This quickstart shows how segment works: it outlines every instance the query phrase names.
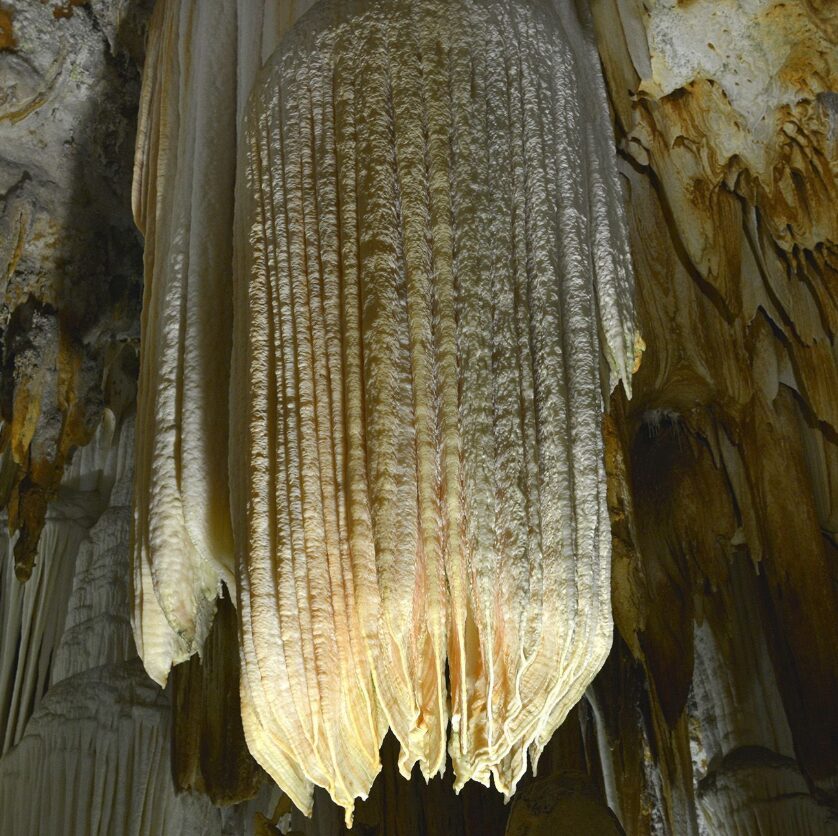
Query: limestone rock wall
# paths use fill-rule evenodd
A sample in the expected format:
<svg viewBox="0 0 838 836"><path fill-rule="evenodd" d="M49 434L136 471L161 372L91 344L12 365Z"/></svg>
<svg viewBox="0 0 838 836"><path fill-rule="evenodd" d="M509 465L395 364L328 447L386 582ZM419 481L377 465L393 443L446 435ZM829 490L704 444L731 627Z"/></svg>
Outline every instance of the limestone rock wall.
<svg viewBox="0 0 838 836"><path fill-rule="evenodd" d="M129 183L144 18L149 4L122 1L66 4L21 2L3 3L4 38L0 51L0 195L0 272L3 384L0 399L5 454L0 482L0 498L8 509L11 529L20 533L15 545L15 571L22 580L31 574L40 533L63 470L74 449L91 441L107 400L118 410L133 400L134 355L124 347L138 338L141 245L124 199Z"/></svg>
<svg viewBox="0 0 838 836"><path fill-rule="evenodd" d="M457 796L443 782L400 779L393 740L385 740L383 773L357 811L353 833L503 834L537 831L555 812L617 827L602 809L603 796L626 834L829 833L836 831L836 566L838 562L838 404L835 178L838 135L837 26L835 5L824 0L590 0L609 95L630 222L640 328L647 347L630 400L613 396L604 428L613 546L614 646L602 672L542 755L538 787L525 778L510 810L476 787ZM165 693L143 675L129 635L126 594L130 421L136 386L143 250L131 220L129 186L148 0L64 2L0 2L0 339L2 350L0 495L13 533L3 538L0 580L0 832L46 832L343 833L342 814L318 793L311 821L294 812L241 753L242 737L218 719L231 703L233 629L220 617L205 656L178 667ZM261 42L241 88L295 15L294 4L267 4L238 31L243 42ZM217 769L221 744L240 753L233 770ZM206 792L218 803L258 794L247 804L218 808L194 792ZM177 786L187 794L176 795L168 778L172 735ZM154 763L155 783L139 781Z"/></svg>
<svg viewBox="0 0 838 836"><path fill-rule="evenodd" d="M648 699L642 724L661 779L650 782L621 757L614 791L630 805L627 786L645 785L663 817L632 814L627 832L753 832L760 817L766 832L826 832L835 825L836 781L836 591L836 341L836 172L835 91L838 87L837 12L832 4L756 2L596 2L592 4L623 164L637 278L639 322L647 347L630 402L613 402L612 508L615 540L615 618L629 654L641 664Z"/></svg>

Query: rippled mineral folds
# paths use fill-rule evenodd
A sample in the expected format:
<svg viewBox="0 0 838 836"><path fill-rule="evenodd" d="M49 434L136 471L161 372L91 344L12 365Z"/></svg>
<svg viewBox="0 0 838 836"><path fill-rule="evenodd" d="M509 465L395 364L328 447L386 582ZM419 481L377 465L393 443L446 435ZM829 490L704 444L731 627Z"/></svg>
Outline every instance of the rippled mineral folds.
<svg viewBox="0 0 838 836"><path fill-rule="evenodd" d="M278 836L523 836L620 833L629 836L823 835L838 832L838 213L838 4L817 0L0 0L0 665L0 834Z"/></svg>
<svg viewBox="0 0 838 836"><path fill-rule="evenodd" d="M236 279L233 396L236 432L230 456L244 474L232 504L238 555L245 729L253 754L302 807L313 782L351 811L353 796L366 796L376 772L383 729L389 725L402 746L401 771L408 777L416 761L427 778L445 768L446 736L458 786L473 778L511 794L525 769L528 748L533 762L602 664L610 646L610 534L605 503L601 426L600 333L614 378L629 381L634 349L631 272L602 80L577 26L546 2L423 2L323 2L296 23L258 77L246 113L240 242L245 267Z"/></svg>

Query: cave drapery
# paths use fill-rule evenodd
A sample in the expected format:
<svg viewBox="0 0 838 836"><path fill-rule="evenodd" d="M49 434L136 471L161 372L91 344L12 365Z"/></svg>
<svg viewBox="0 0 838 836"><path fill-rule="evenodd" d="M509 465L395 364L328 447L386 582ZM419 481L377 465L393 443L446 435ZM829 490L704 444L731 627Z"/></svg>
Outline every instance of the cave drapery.
<svg viewBox="0 0 838 836"><path fill-rule="evenodd" d="M601 332L612 381L628 385L635 343L627 236L601 78L582 26L551 3L464 2L455 6L430 2L320 2L288 31L255 82L240 130L235 241L229 195L237 133L204 104L207 79L233 103L235 74L224 66L236 7L196 11L187 3L162 4L152 25L138 146L135 205L147 242L135 495L135 616L140 654L161 683L170 663L202 648L220 578L233 590L226 488L229 481L235 546L244 728L250 750L301 809L310 810L312 785L324 786L350 817L355 797L366 797L379 768L378 752L388 725L401 744L400 770L408 777L416 761L427 778L445 769L447 727L457 787L472 778L512 795L530 756L533 762L603 663L611 643L610 540L605 503L599 346ZM215 317L230 308L234 325L232 373ZM228 475L224 455L226 372L232 377ZM230 282L231 243L237 251L238 274ZM210 56L196 48L208 39L220 47Z"/></svg>
<svg viewBox="0 0 838 836"><path fill-rule="evenodd" d="M835 179L838 156L838 13L829 2L740 0L467 3L468 27L427 4L389 3L397 12L353 28L351 12L388 3L322 3L295 26L312 2L130 2L33 4L0 3L0 76L10 82L0 103L0 261L4 266L1 488L10 526L0 583L0 833L343 833L343 814L318 789L311 820L299 815L275 780L304 808L312 778L346 806L375 778L380 740L383 765L367 800L356 803L354 833L582 833L829 833L836 828L838 400ZM438 660L459 652L454 610L428 628L427 557L449 553L445 445L479 437L480 465L460 454L459 508L491 508L467 490L493 453L551 427L540 409L479 434L481 391L506 404L504 368L535 351L534 378L551 363L547 315L507 351L498 337L489 378L476 362L453 390L444 374L452 343L463 357L483 357L480 336L446 315L445 282L512 262L507 285L471 309L476 321L520 335L519 323L492 320L523 277L548 276L568 294L567 250L547 246L575 198L586 204L575 223L598 218L596 181L615 199L614 143L628 224L595 244L612 257L626 234L636 277L636 318L647 347L628 400L623 389L635 352L628 307L604 305L596 270L587 269L589 349L603 361L583 374L591 400L605 398L579 425L605 462L594 483L611 519L611 543L599 509L575 518L607 541L577 580L612 553L610 600L597 618L609 637L579 645L581 677L531 701L545 739L569 710L540 759L537 779L499 756L533 739L507 712L510 688L481 664L507 665L518 630L491 618L533 595L529 561L526 593L466 576L466 677L443 679ZM275 553L315 572L305 547L252 546L285 535L258 530L265 485L283 488L276 505L298 506L287 531L308 531L319 513L326 566L360 568L373 545L412 542L407 573L344 608L344 631L328 612L311 613L330 640L300 662L277 664L297 588L262 583ZM352 483L321 475L353 451L350 434L387 439L362 459L392 482L367 480L358 503L335 501ZM452 733L446 776L422 780L444 764L445 724L459 705L512 731L496 751ZM334 265L348 290L387 298L358 308L368 343L344 341L347 307L329 306ZM146 282L139 358L140 247L131 230L128 177L135 110L139 109L133 213L143 233ZM340 700L350 680L367 681L369 731L345 733L359 704ZM579 137L545 117L544 98L589 115ZM134 633L145 665L164 693L143 673L131 636L128 535L134 482ZM513 793L511 805L471 781L455 797L451 785L493 770ZM324 723L307 727L289 712L316 684ZM297 446L277 443L278 409L300 420ZM597 146L562 179L567 141ZM366 425L340 427L340 403L363 403ZM590 88L577 99L563 87L570 64ZM384 640L398 632L413 655L389 657ZM561 49L536 62L551 32L563 32ZM369 627L370 601L387 616L387 631ZM537 511L561 509L567 526L575 514L541 495ZM305 663L326 661L326 678L306 679ZM391 398L374 403L385 366ZM348 518L366 505L367 535ZM446 423L448 403L475 409ZM251 550L252 577L235 581ZM352 758L330 754L351 738ZM270 616L272 596L290 608ZM302 475L278 483L277 468Z"/></svg>

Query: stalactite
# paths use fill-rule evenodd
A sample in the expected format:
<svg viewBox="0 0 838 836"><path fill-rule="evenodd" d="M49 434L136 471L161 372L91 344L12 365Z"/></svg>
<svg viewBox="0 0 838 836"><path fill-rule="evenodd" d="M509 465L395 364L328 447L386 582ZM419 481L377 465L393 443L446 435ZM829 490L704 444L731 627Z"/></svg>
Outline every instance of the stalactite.
<svg viewBox="0 0 838 836"><path fill-rule="evenodd" d="M252 752L301 808L308 808L311 784L323 786L351 813L353 797L366 795L376 771L383 729L389 724L402 746L401 769L406 776L417 761L427 777L444 767L446 723L458 786L473 778L511 794L526 767L527 748L533 761L600 666L610 644L609 555L600 430L599 329L614 378L628 383L634 356L629 266L600 88L579 22L546 3L461 3L455 16L439 3L323 3L294 25L256 84L246 119L247 159L242 239L247 271L239 279L233 404L238 410L231 460L247 479L246 493L232 496L239 565L245 732Z"/></svg>
<svg viewBox="0 0 838 836"><path fill-rule="evenodd" d="M172 771L177 789L203 792L218 806L229 806L255 797L266 777L247 749L242 726L239 689L239 657L235 608L228 598L218 600L218 610L200 658L196 656L172 670L171 684L173 711Z"/></svg>
<svg viewBox="0 0 838 836"><path fill-rule="evenodd" d="M137 133L133 191L134 217L145 239L145 280L135 482L134 555L135 635L147 671L163 685L172 666L200 650L210 628L221 583L235 590L227 478L227 427L231 318L219 313L231 300L234 193L238 122L253 76L295 18L311 4L311 0L238 2L225 0L197 5L179 0L158 1L149 26L147 70L144 74Z"/></svg>
<svg viewBox="0 0 838 836"><path fill-rule="evenodd" d="M601 482L599 337L614 381L628 380L634 358L629 269L603 94L589 37L569 9L546 3L464 3L457 16L474 27L444 24L448 11L431 3L321 4L292 29L259 81L240 158L238 262L244 270L235 299L226 291L232 242L230 187L236 129L215 113L242 111L243 83L229 70L239 62L246 80L267 37L253 23L273 17L268 7L248 17L230 1L212 10L172 2L159 4L152 22L135 172L135 214L147 241L135 510L135 632L146 667L157 680L204 643L221 581L235 589L226 510L226 381L230 335L216 314L226 298L236 313L230 476L239 562L243 713L249 746L304 809L314 783L324 786L347 807L367 793L378 768L378 748L388 724L403 745L402 772L418 761L427 776L444 767L448 713L453 721L450 751L460 784L472 777L511 793L532 754L533 760L593 676L610 642L608 533ZM380 80L360 79L354 61Z"/></svg>
<svg viewBox="0 0 838 836"><path fill-rule="evenodd" d="M212 9L177 3L158 3L154 12L141 100L134 185L134 214L145 239L145 274L135 487L134 551L135 633L138 649L152 678L164 684L171 664L186 659L201 646L209 630L221 581L234 586L226 472L227 382L229 363L229 318L218 316L219 302L224 299L232 259L231 238L225 232L232 224L231 194L234 170L235 75L220 68L235 61L235 7L231 1Z"/></svg>

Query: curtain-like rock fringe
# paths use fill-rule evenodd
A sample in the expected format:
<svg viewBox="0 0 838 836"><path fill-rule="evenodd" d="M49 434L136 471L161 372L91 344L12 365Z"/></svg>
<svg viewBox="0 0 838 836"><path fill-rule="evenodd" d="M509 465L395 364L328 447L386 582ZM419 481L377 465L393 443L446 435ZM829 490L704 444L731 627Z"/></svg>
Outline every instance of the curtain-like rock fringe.
<svg viewBox="0 0 838 836"><path fill-rule="evenodd" d="M534 760L602 664L611 642L610 556L601 429L600 338L615 381L627 380L634 358L631 275L603 88L588 36L566 8L507 0L325 2L297 22L257 80L246 115L239 175L236 369L232 387L233 512L238 554L244 727L253 754L304 810L314 784L324 786L350 817L355 796L365 796L378 769L378 750L387 724L401 743L404 775L418 762L426 778L445 768L446 738L459 785L472 778L511 794L526 767L527 750Z"/></svg>

